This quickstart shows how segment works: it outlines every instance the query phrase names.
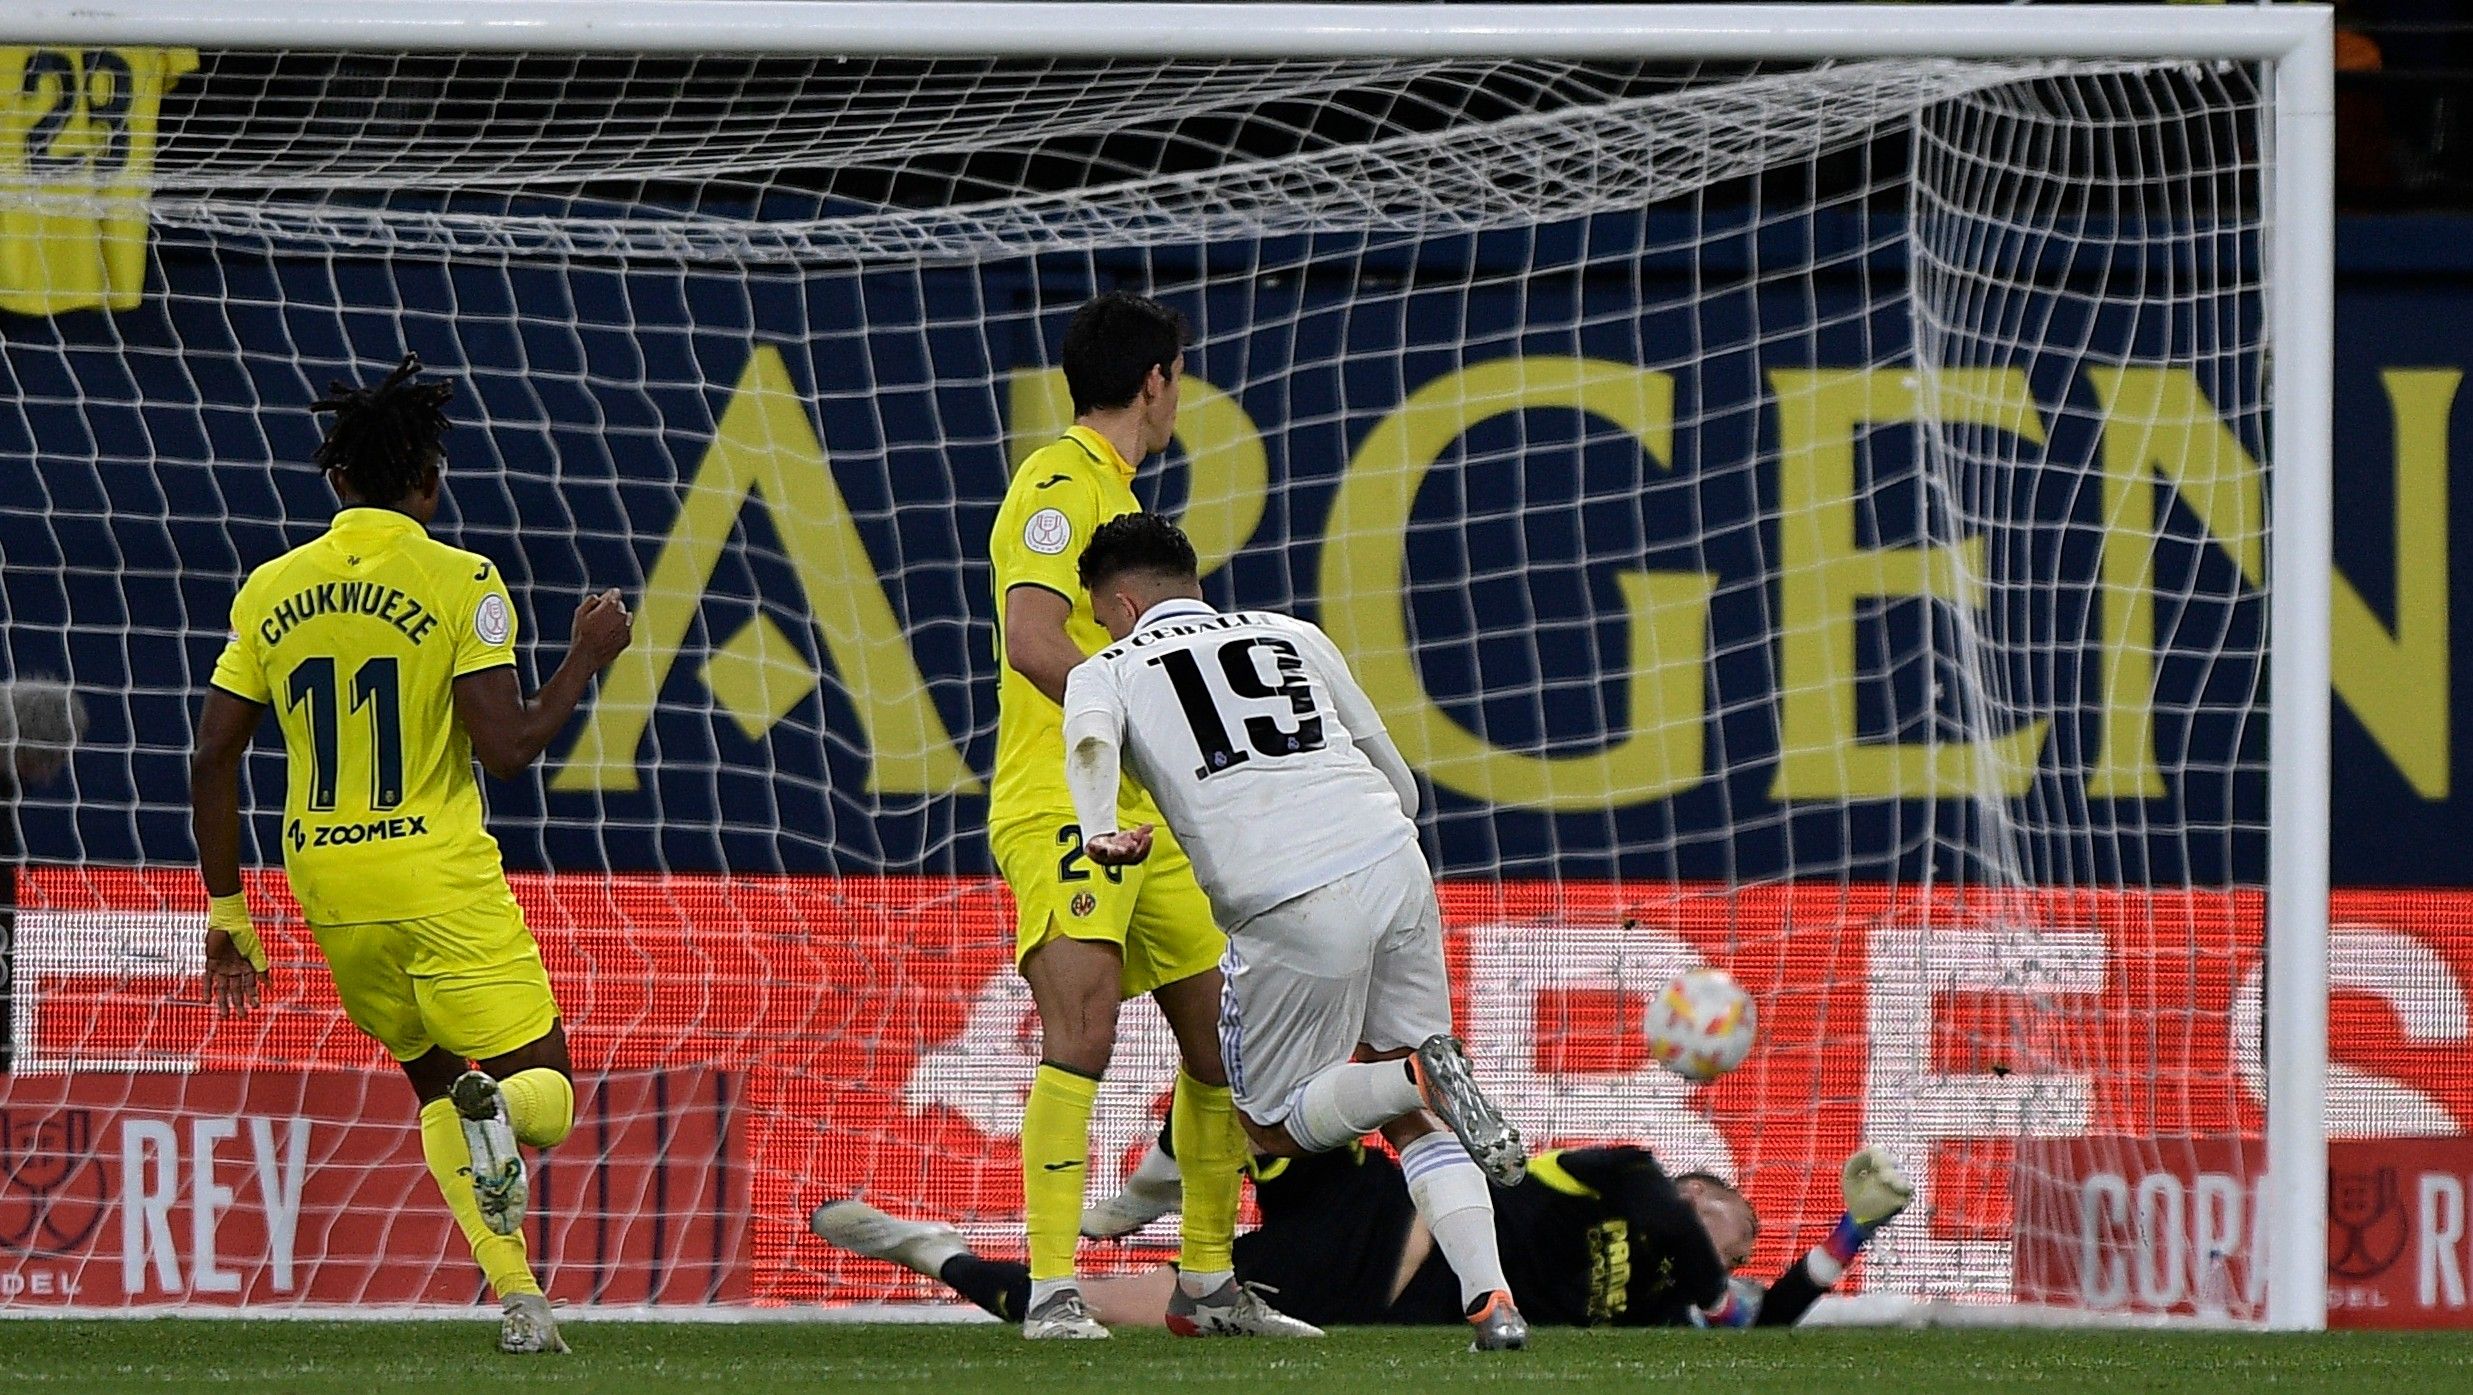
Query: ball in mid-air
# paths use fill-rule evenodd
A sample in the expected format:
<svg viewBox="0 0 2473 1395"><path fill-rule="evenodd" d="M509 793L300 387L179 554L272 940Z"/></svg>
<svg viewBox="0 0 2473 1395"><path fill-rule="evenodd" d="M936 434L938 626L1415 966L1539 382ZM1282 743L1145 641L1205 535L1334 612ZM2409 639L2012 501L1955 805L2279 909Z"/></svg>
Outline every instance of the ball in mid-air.
<svg viewBox="0 0 2473 1395"><path fill-rule="evenodd" d="M1693 1082L1708 1083L1736 1067L1747 1057L1756 1037L1756 1012L1750 995L1724 970L1703 967L1686 972L1674 980L1650 1005L1645 1023L1652 1056L1667 1070Z"/></svg>

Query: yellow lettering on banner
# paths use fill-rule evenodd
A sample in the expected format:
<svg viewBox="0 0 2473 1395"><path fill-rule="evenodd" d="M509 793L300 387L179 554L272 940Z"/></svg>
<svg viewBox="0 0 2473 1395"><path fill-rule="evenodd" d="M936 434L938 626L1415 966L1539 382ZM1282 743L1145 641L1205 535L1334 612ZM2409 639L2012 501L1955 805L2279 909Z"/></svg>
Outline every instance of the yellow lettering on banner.
<svg viewBox="0 0 2473 1395"><path fill-rule="evenodd" d="M1208 577L1249 542L1264 513L1269 487L1267 453L1260 429L1234 396L1188 372L1181 377L1176 439L1188 462L1189 493L1179 521L1196 548L1200 575ZM1072 422L1070 395L1061 369L1019 369L1008 375L1009 464L1016 465L1030 453L1056 439Z"/></svg>
<svg viewBox="0 0 2473 1395"><path fill-rule="evenodd" d="M868 792L906 794L976 793L982 788L954 748L830 469L825 451L776 346L759 345L735 388L647 580L634 646L611 667L583 734L550 784L554 790L634 790L640 785L635 757L654 708L738 518L752 496L761 495L801 584L812 623L858 716L872 761ZM786 640L758 625L715 655L705 674L744 727L779 719L763 683L792 668Z"/></svg>
<svg viewBox="0 0 2473 1395"><path fill-rule="evenodd" d="M2382 374L2393 420L2395 630L2390 634L2346 577L2332 576L2332 674L2334 690L2419 795L2433 801L2450 797L2451 752L2448 449L2450 415L2463 374L2457 369L2386 369Z"/></svg>
<svg viewBox="0 0 2473 1395"><path fill-rule="evenodd" d="M1625 571L1615 577L1629 621L1626 731L1614 745L1584 754L1540 756L1496 748L1436 705L1424 685L1406 625L1406 535L1418 489L1444 451L1472 427L1498 415L1526 410L1567 409L1608 420L1628 431L1660 468L1672 468L1674 382L1670 375L1601 360L1540 356L1492 361L1429 382L1375 428L1354 454L1335 498L1320 551L1321 619L1377 704L1405 758L1448 790L1490 803L1558 810L1590 810L1666 797L1703 779L1707 607L1715 578L1696 572Z"/></svg>
<svg viewBox="0 0 2473 1395"><path fill-rule="evenodd" d="M1917 373L1900 368L1770 372L1779 418L1780 459L1779 586L1781 749L1772 799L1905 799L1936 795L2016 797L2030 786L2049 725L2042 719L1979 743L1863 741L1857 723L1857 601L1882 597L1926 597L1971 610L1984 604L1982 539L1935 547L1862 547L1857 540L1856 432L1863 426L1912 422L1922 416ZM2023 371L1949 369L1936 374L1938 419L1996 428L2034 443L2045 433Z"/></svg>
<svg viewBox="0 0 2473 1395"><path fill-rule="evenodd" d="M143 297L148 229L145 202L151 190L160 103L167 88L199 64L196 51L184 48L90 49L0 46L0 310L47 315L78 309L135 307Z"/></svg>
<svg viewBox="0 0 2473 1395"><path fill-rule="evenodd" d="M2088 774L2087 791L2092 798L2161 798L2169 792L2154 751L2155 557L2159 492L2167 486L2193 511L2209 537L2232 556L2245 580L2255 588L2265 581L2264 486L2259 467L2186 369L2155 367L2095 367L2086 372L2105 414L2100 457L2104 473L2104 533L2099 575L2099 695L2102 702L2097 749Z"/></svg>

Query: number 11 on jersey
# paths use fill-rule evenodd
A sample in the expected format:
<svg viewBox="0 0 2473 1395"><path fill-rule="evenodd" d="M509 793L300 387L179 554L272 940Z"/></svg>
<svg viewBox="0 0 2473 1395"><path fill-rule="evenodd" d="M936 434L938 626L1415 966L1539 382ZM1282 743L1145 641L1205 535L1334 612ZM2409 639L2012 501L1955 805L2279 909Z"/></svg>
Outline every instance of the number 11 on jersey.
<svg viewBox="0 0 2473 1395"><path fill-rule="evenodd" d="M390 655L367 659L352 677L351 711L368 713L370 790L369 810L379 813L402 805L405 789L398 660ZM293 669L286 687L286 709L307 705L311 738L309 810L326 813L337 809L342 730L335 659L321 655L304 659Z"/></svg>

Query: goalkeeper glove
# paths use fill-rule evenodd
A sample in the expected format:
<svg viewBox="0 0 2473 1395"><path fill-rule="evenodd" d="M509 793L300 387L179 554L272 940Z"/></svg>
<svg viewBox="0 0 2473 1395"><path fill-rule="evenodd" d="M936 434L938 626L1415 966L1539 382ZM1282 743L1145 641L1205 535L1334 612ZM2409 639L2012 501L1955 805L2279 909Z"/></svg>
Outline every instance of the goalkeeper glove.
<svg viewBox="0 0 2473 1395"><path fill-rule="evenodd" d="M1842 1195L1847 1209L1835 1227L1814 1254L1809 1267L1815 1280L1824 1287L1832 1285L1878 1229L1903 1211L1913 1198L1913 1186L1885 1150L1868 1146L1849 1158L1842 1172Z"/></svg>
<svg viewBox="0 0 2473 1395"><path fill-rule="evenodd" d="M1876 1146L1862 1149L1848 1159L1842 1172L1842 1193L1848 1217L1866 1229L1876 1228L1901 1213L1912 1200L1914 1187L1887 1152Z"/></svg>

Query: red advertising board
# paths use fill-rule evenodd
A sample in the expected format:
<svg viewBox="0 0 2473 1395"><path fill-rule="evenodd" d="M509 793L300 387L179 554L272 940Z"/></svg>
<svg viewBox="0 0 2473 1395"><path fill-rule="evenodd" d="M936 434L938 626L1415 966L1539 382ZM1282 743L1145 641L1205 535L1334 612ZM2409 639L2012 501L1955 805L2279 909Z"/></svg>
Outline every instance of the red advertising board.
<svg viewBox="0 0 2473 1395"><path fill-rule="evenodd" d="M2017 1285L2020 1298L2116 1314L2257 1317L2262 1309L2261 1258L2275 1242L2258 1203L2265 1159L2256 1141L2159 1142L2142 1137L2035 1140L2018 1151L2019 1211L2039 1220L2019 1232ZM2343 1139L2331 1143L2328 1209L2329 1321L2332 1326L2358 1328L2473 1327L2467 1197L2473 1185L2473 1137Z"/></svg>
<svg viewBox="0 0 2473 1395"><path fill-rule="evenodd" d="M0 1078L0 1303L105 1308L164 1305L473 1303L484 1289L423 1162L410 1094L400 1081L335 1071L216 1073L96 1073ZM716 1069L613 1074L581 1083L577 1134L534 1170L535 1208L525 1233L536 1270L553 1298L616 1304L743 1302L749 1294L742 1110L734 1077Z"/></svg>
<svg viewBox="0 0 2473 1395"><path fill-rule="evenodd" d="M2068 1182L2103 1170L2122 1176L2134 1207L2149 1173L2177 1178L2186 1216L2229 1214L2219 1173L2246 1187L2262 1116L2260 902L2252 893L2099 891L1984 894L1863 886L1695 887L1577 884L1453 884L1442 888L1460 1026L1485 1081L1537 1142L1644 1139L1679 1166L1709 1166L1739 1179L1765 1219L1754 1272L1774 1272L1835 1220L1838 1163L1865 1142L1891 1147L1918 1175L1924 1205L1885 1235L1851 1280L1932 1296L1997 1300L2062 1285L2077 1210ZM805 1213L824 1198L855 1193L952 1222L1003 1250L1019 1246L1018 1117L1037 1057L1037 1019L1009 963L1011 904L997 883L952 878L531 877L515 885L549 961L579 1063L586 1072L728 1073L733 1169L716 1170L717 1212L745 1218L745 1297L760 1303L927 1297L926 1284L836 1256L805 1233ZM21 889L16 1025L20 1067L71 1074L22 1077L15 1089L82 1089L99 1109L137 1098L201 1113L225 1070L254 1069L262 1091L289 1070L328 1080L337 1117L373 1118L411 1138L404 1088L380 1052L343 1021L313 942L282 914L279 876L255 882L278 967L266 1008L244 1022L212 1019L198 990L196 882L180 873L34 872ZM2473 893L2337 893L2329 1123L2338 1139L2473 1133L2467 985L2473 983ZM1744 1067L1707 1089L1687 1087L1650 1064L1640 1034L1646 1001L1672 974L1701 961L1727 966L1758 998L1762 1041ZM1093 1121L1099 1155L1127 1166L1154 1128L1174 1059L1164 1022L1131 1004ZM610 1171L600 1236L623 1233L652 1175ZM247 1204L257 1141L246 1122L213 1142ZM2192 1305L2247 1291L2244 1251L2176 1297ZM594 1134L589 1122L551 1164L552 1212L565 1224L569 1157ZM663 1109L649 1101L605 1112L615 1137L650 1126ZM401 1181L389 1225L437 1224ZM586 1298L632 1302L619 1279L568 1280ZM89 1147L117 1161L122 1144L90 1133ZM223 1101L219 1118L279 1112ZM243 1292L284 1300L268 1273ZM2070 1142L2143 1139L2125 1152ZM0 1215L0 1266L16 1245Z"/></svg>

